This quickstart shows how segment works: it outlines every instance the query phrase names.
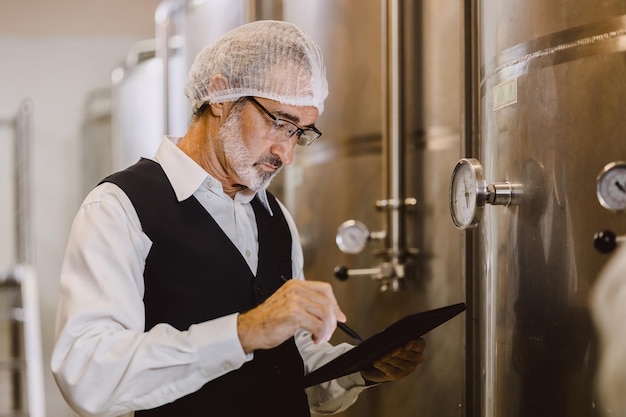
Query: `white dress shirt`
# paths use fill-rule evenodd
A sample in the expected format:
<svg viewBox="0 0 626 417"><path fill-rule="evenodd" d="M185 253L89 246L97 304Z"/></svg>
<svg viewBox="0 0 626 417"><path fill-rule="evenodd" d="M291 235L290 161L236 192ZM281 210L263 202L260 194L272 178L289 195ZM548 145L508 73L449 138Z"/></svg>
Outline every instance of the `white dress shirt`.
<svg viewBox="0 0 626 417"><path fill-rule="evenodd" d="M254 356L243 351L237 332L237 313L194 325L185 331L180 331L165 323L159 324L144 332L144 264L152 243L142 230L138 216L126 194L113 183L103 183L90 192L82 204L73 223L61 272L56 344L53 351L51 365L57 383L69 405L78 413L85 416L103 416L132 415L133 410L154 408L196 391L209 381L238 368ZM224 193L220 182L213 178L175 145L173 138L164 138L154 158L162 166L180 202L193 195L212 216L239 250L255 275L258 263L258 234L254 213L250 203L256 193L248 190L240 192L232 199ZM335 413L351 405L366 386L360 374L355 374L307 389L311 411L321 414ZM308 332L300 331L295 335L296 342L308 373L352 347L347 344L333 346L329 344L314 345ZM293 243L292 252L293 278L303 279L303 255L298 233L292 218L284 206L280 204L291 231ZM262 204L270 211L266 192L258 192Z"/></svg>
<svg viewBox="0 0 626 417"><path fill-rule="evenodd" d="M626 243L621 243L601 271L596 280L590 299L591 312L599 338L599 362L595 382L595 389L599 397L601 415L626 416L626 272Z"/></svg>

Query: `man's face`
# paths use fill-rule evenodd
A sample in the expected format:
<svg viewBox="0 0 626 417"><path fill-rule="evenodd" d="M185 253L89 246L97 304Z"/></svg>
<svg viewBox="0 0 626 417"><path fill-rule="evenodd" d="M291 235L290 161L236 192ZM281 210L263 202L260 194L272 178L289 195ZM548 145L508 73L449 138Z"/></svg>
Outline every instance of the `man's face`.
<svg viewBox="0 0 626 417"><path fill-rule="evenodd" d="M227 164L229 173L237 183L256 191L266 188L283 166L292 163L294 150L296 145L297 135L287 138L272 129L273 121L254 104L247 99L234 105L220 129L220 136ZM304 127L313 126L318 116L317 108L285 105L272 100L257 98L258 102L276 117L290 121L299 126Z"/></svg>

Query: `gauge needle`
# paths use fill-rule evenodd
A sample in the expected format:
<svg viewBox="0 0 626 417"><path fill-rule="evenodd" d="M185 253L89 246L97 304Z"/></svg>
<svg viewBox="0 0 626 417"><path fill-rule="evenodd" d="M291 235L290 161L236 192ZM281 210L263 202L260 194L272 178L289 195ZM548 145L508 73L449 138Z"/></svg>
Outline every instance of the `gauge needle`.
<svg viewBox="0 0 626 417"><path fill-rule="evenodd" d="M464 188L465 186L464 194L466 201L466 207L469 207L469 202L470 192L469 194L467 184L464 180Z"/></svg>
<svg viewBox="0 0 626 417"><path fill-rule="evenodd" d="M615 184L616 186L621 192L626 193L626 188L621 184L617 181L615 181Z"/></svg>

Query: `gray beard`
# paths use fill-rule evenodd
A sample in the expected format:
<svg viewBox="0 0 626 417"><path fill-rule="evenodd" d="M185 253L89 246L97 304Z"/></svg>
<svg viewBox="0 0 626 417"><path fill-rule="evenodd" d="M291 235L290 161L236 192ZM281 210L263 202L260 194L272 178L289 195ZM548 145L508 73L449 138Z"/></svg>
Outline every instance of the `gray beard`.
<svg viewBox="0 0 626 417"><path fill-rule="evenodd" d="M264 156L256 161L252 161L246 148L241 140L241 126L239 122L241 113L241 107L235 106L231 111L219 132L222 145L228 162L241 180L242 184L252 190L257 191L267 188L271 181L282 168L282 162L276 156L269 154ZM260 163L269 163L279 168L270 173L256 166Z"/></svg>

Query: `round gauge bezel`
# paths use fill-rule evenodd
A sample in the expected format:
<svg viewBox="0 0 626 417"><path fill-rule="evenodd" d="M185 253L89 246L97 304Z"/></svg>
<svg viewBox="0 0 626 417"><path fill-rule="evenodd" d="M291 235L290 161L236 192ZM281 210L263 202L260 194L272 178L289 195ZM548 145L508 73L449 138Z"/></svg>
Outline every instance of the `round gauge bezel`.
<svg viewBox="0 0 626 417"><path fill-rule="evenodd" d="M611 211L620 212L626 210L626 198L623 204L624 205L616 206L612 203L610 197L606 193L607 188L603 187L606 179L616 170L622 170L626 173L626 161L614 161L606 164L597 177L597 181L596 196L601 206Z"/></svg>
<svg viewBox="0 0 626 417"><path fill-rule="evenodd" d="M449 197L450 211L454 225L460 230L474 228L482 218L487 194L487 186L483 168L479 161L473 158L463 158L458 161L452 173L449 192ZM467 221L461 218L458 213L462 211L458 207L458 202L455 195L455 184L459 181L462 170L468 168L471 176L471 188L470 193L471 197L475 199L473 206L473 210L471 217Z"/></svg>
<svg viewBox="0 0 626 417"><path fill-rule="evenodd" d="M346 254L358 254L364 249L368 241L370 233L369 230L365 224L356 220L347 220L341 224L338 228L335 241L339 249ZM356 244L347 240L347 233L352 230L354 230L360 233L356 236L361 240Z"/></svg>

